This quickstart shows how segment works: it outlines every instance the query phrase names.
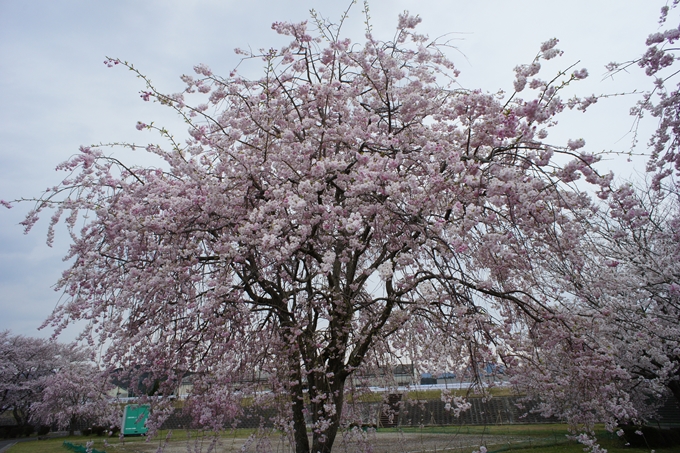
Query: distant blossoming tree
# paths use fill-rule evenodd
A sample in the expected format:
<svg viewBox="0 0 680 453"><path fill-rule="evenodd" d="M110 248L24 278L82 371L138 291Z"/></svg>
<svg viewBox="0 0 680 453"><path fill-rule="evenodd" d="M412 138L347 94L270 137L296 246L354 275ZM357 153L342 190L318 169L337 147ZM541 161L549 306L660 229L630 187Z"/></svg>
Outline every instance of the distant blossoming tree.
<svg viewBox="0 0 680 453"><path fill-rule="evenodd" d="M647 113L658 120L658 126L649 141L650 155L647 165L647 171L653 173L652 188L659 191L663 180L674 174L680 177L680 83L672 85L678 70L673 67L678 59L678 51L677 42L680 38L680 27L676 26L649 34L646 41L647 49L640 58L623 63L609 63L608 68L613 74L637 65L644 70L646 75L654 78L653 88L645 93L641 101L630 112L640 120ZM670 5L662 6L659 22L660 27L666 26L669 17L675 15L676 21L679 1L675 0Z"/></svg>
<svg viewBox="0 0 680 453"><path fill-rule="evenodd" d="M25 336L12 335L10 331L1 331L0 336L0 412L11 412L18 426L28 425L31 404L38 399L43 387L43 378L50 374L57 367L61 353L59 345L42 339L23 337Z"/></svg>
<svg viewBox="0 0 680 453"><path fill-rule="evenodd" d="M110 425L111 421L109 415L114 409L106 395L107 383L106 377L94 367L88 351L79 347L61 344L43 339L13 335L8 331L2 331L0 335L0 408L2 412L11 411L18 426L25 426L31 424L57 425L73 430L75 420L83 420Z"/></svg>
<svg viewBox="0 0 680 453"><path fill-rule="evenodd" d="M660 191L649 187L643 190L626 183L611 193L609 207L590 219L593 228L581 242L582 252L578 260L566 260L544 267L543 271L552 274L553 289L563 294L564 303L554 314L569 320L569 329L555 329L545 322L526 333L533 338L534 349L524 351L517 356L523 366L510 370L512 382L526 391L542 414L569 420L584 432L579 439L595 451L600 451L592 435L595 423L604 423L614 432L619 424L630 422L641 424L656 416L656 408L669 397L680 401L680 282L680 202L677 192Z"/></svg>
<svg viewBox="0 0 680 453"><path fill-rule="evenodd" d="M601 274L608 279L595 298L589 298L592 307L596 307L610 326L609 337L618 341L616 354L619 362L632 375L634 386L646 390L647 395L659 396L669 392L680 403L680 291L680 200L678 190L642 190L627 186L618 191L632 194L623 198L613 196L612 209L608 212L610 221L602 225L601 232L605 241L600 248L600 255L604 257Z"/></svg>
<svg viewBox="0 0 680 453"><path fill-rule="evenodd" d="M582 255L575 261L567 260L544 267L544 271L552 274L555 291L562 291L571 302L560 309L573 321L570 333L557 342L570 342L568 347L557 346L554 331L533 332L537 343L542 344L526 362L534 364L528 373L518 373L513 379L541 402L541 411L547 415L558 415L589 426L606 420L612 430L618 422L628 420L644 421L658 403L669 395L680 401L680 270L680 198L677 182L680 171L680 86L672 87L680 29L676 27L650 34L646 41L647 49L640 58L623 64L611 63L609 68L613 73L637 65L655 79L653 87L631 111L639 119L648 114L659 121L649 141L648 183L624 182L610 191L610 195L598 214L588 220L592 227L581 241ZM661 9L660 25L664 26L680 2L675 1Z"/></svg>
<svg viewBox="0 0 680 453"><path fill-rule="evenodd" d="M105 375L89 361L71 361L42 380L43 389L38 398L31 406L31 421L48 426L55 425L60 429L68 429L70 436L74 433L78 422L84 422L110 429L120 425L120 420L116 406L107 393L111 388Z"/></svg>
<svg viewBox="0 0 680 453"><path fill-rule="evenodd" d="M579 280L579 290L585 304L600 321L616 352L618 362L629 374L635 388L644 390L646 395L664 393L664 388L680 401L680 330L677 322L680 315L680 270L678 266L680 255L680 201L677 180L680 173L680 84L673 86L677 58L677 42L680 38L680 27L676 26L650 34L645 42L647 49L640 58L624 63L611 63L608 68L614 73L637 65L655 80L651 88L630 112L639 119L648 114L659 121L648 143L649 157L646 170L650 176L647 184L627 182L612 192L607 208L598 218L591 255L594 260ZM676 21L679 2L675 0L662 8L659 22L660 28L666 27L671 15Z"/></svg>
<svg viewBox="0 0 680 453"><path fill-rule="evenodd" d="M277 421L299 452L330 452L339 430L354 421L344 410L348 378L364 369L404 358L414 363L470 366L502 358L510 368L523 351L534 350L531 333L540 329L568 336L570 319L555 315L566 302L541 269L562 261L575 262L593 210L591 200L572 185L580 177L606 198L611 176L601 176L592 168L598 157L582 152L583 140L571 140L563 147L544 144L548 128L565 107L585 108L594 99L563 101L558 94L572 81L586 77L586 71L562 72L546 81L538 77L542 62L560 54L553 39L545 43L533 63L516 67L515 93L510 96L456 88L456 69L438 44L413 31L420 19L404 13L392 41L379 41L369 32L363 46L341 37L338 27L319 21L319 37L309 35L305 24L274 23L273 29L293 39L288 46L261 54L266 73L253 81L235 73L223 79L202 65L195 67L196 76L182 76L187 90L174 96L161 93L131 64L112 58L106 64L128 67L148 83L140 97L174 108L187 122L191 139L180 145L164 129L138 122L138 130L155 129L168 139L167 149L155 144L142 148L164 161L157 169L126 164L98 148L88 147L59 167L71 175L43 196L24 223L29 230L43 210L53 207L51 230L63 215L74 240L67 258L73 262L58 284L68 298L48 319L58 330L76 318L90 322L84 335L107 347L106 358L112 365L143 371L160 384L158 394L168 395L187 372L194 376L193 410L198 421L217 430L232 423L242 412L241 400L263 375L281 407ZM191 95L205 97L203 103L189 103ZM82 229L75 229L79 216L86 220ZM270 397L257 392L257 400Z"/></svg>

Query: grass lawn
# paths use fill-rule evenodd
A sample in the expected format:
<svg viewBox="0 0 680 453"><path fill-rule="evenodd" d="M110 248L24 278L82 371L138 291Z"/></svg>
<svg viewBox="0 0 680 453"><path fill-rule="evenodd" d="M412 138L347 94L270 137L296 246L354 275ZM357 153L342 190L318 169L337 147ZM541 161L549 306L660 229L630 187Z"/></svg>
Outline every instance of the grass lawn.
<svg viewBox="0 0 680 453"><path fill-rule="evenodd" d="M507 451L514 453L583 453L583 446L576 444L568 444L570 445L548 446L508 450L496 450L490 449L488 453L499 453ZM605 444L601 444L610 453L649 453L651 449L643 449L623 447L612 447ZM680 452L679 448L673 449L655 449L655 453L675 453Z"/></svg>
<svg viewBox="0 0 680 453"><path fill-rule="evenodd" d="M537 424L532 425L456 426L412 428L385 428L370 436L371 443L375 445L375 453L392 453L411 452L470 453L481 445L486 445L489 453L511 452L516 453L583 453L583 446L566 438L567 426L559 424ZM155 452L162 443L167 432L162 432L156 439L146 442L146 438L130 437L121 442L117 437L108 439L109 446L104 445L104 439L100 437L65 437L38 441L20 442L8 449L5 453L66 453L70 452L62 445L65 440L77 445L84 445L90 439L94 441L94 448L100 451L134 453ZM627 447L613 434L600 430L597 434L601 444L611 453L650 453L651 449L644 449ZM240 447L253 430L244 429L223 433L222 438L223 446L216 449L215 453L240 451ZM192 436L195 440L196 432L175 431L169 444L168 453L187 452L187 436ZM277 432L271 435L272 445L270 450L257 450L262 451L288 452L289 450ZM192 451L207 451L211 437L199 438L197 442L191 441ZM659 448L655 449L656 453L680 453L680 446L666 449ZM338 445L338 452L352 451L343 446ZM255 451L255 446L251 445L248 451Z"/></svg>
<svg viewBox="0 0 680 453"><path fill-rule="evenodd" d="M108 453L117 452L141 452L149 449L156 450L168 433L168 430L161 430L156 438L152 439L147 442L145 437L139 436L127 437L122 441L116 436L108 438L94 436L90 437L84 436L75 436L61 437L42 440L19 442L8 449L3 453L66 453L71 452L62 444L66 441L76 445L84 445L90 440L94 441L94 449ZM223 434L222 438L243 440L247 438L253 433L253 429L237 429ZM176 430L171 443L176 444L186 444L186 431L182 431ZM197 435L193 431L192 436ZM105 446L105 440L109 445Z"/></svg>
<svg viewBox="0 0 680 453"><path fill-rule="evenodd" d="M532 448L508 449L497 449L489 448L488 453L500 453L506 451L516 453L583 453L583 446L576 443L569 443L569 444L549 446L537 446ZM634 448L622 446L619 442L614 443L606 441L602 441L600 445L608 450L609 453L650 453L651 449ZM676 453L680 452L680 447L676 447L670 448L659 448L653 449L657 453Z"/></svg>
<svg viewBox="0 0 680 453"><path fill-rule="evenodd" d="M84 445L89 439L82 436L70 436L59 438L35 441L19 442L8 449L5 453L13 453L17 452L26 453L65 453L70 452L62 445L65 440L77 445ZM99 439L98 441L95 441L95 449L99 450L103 450L103 440Z"/></svg>

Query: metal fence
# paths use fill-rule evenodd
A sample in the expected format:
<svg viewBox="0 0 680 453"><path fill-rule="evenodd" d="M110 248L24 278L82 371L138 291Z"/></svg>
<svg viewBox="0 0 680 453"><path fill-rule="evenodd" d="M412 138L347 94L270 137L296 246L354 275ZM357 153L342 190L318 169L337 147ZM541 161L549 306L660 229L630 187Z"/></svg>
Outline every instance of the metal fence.
<svg viewBox="0 0 680 453"><path fill-rule="evenodd" d="M457 417L453 410L447 410L446 404L440 400L402 400L400 395L390 395L386 402L358 403L349 404L345 409L359 423L365 426L388 427L446 426L457 425L492 425L517 424L556 423L561 421L554 417L546 418L532 410L533 407L517 397L469 398L470 408L461 412ZM277 414L276 409L262 408L246 408L240 418L234 421L234 428L270 428L274 426L273 420ZM662 427L680 426L680 406L672 397L659 409L655 418L650 420L650 424ZM168 429L191 428L192 424L190 417L184 414L179 408L166 420L162 427Z"/></svg>

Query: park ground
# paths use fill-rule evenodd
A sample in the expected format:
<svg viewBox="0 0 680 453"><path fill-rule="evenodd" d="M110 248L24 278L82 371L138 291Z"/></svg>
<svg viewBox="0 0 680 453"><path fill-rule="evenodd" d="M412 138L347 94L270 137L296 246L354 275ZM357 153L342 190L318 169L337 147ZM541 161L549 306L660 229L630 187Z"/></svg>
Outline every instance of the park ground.
<svg viewBox="0 0 680 453"><path fill-rule="evenodd" d="M554 424L536 425L462 426L412 428L403 429L387 428L365 434L375 453L418 453L422 452L457 453L470 453L483 445L487 447L489 453L497 452L528 453L583 453L583 445L566 438L568 431L566 425ZM166 443L167 432L162 432L157 438L148 441L141 437L120 439L116 437L105 440L100 437L89 438L82 436L20 442L7 449L4 453L64 453L69 451L64 446L64 440L76 445L83 445L90 440L94 440L94 449L107 452L148 453L158 451L159 447ZM272 431L258 446L257 440L249 441L253 430L237 430L222 435L214 453L240 452L247 443L247 451L286 453L290 452L290 447L280 435ZM202 436L195 431L176 431L167 440L164 451L168 453L195 452L209 452L213 437ZM600 429L597 434L601 444L611 453L648 453L653 450L657 453L680 452L680 446L669 448L632 448L614 435ZM356 438L343 437L339 435L333 450L344 453L352 453L361 449Z"/></svg>

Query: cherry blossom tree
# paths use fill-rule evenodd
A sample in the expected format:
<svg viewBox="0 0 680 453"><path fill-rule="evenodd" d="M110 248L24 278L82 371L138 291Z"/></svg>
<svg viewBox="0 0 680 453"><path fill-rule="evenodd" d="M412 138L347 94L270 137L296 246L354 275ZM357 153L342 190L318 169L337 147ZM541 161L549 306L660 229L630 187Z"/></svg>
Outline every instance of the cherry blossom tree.
<svg viewBox="0 0 680 453"><path fill-rule="evenodd" d="M588 239L582 242L584 259L577 263L565 262L550 269L566 293L571 293L575 303L571 311L579 313L584 325L584 344L588 345L586 349L600 358L581 359L579 363L589 365L604 360L610 363L611 378L599 380L608 387L608 391L600 391L600 396L609 393L611 401L617 398L627 399L628 411L608 411L613 415L612 422L649 415L646 406L651 397L657 399L668 393L680 400L680 365L678 353L680 338L677 288L680 283L678 264L679 239L677 231L679 215L677 179L680 164L678 149L678 108L679 104L678 87L669 87L676 72L672 70L677 58L675 43L680 37L678 27L651 33L646 42L648 48L640 58L623 64L612 63L609 69L615 72L638 65L655 81L653 87L632 110L638 121L648 114L658 119L658 125L648 144L650 152L647 167L650 183L623 182L612 194L597 216L589 220L593 223ZM672 14L677 15L678 1L661 9L660 27L664 27ZM597 381L582 367L576 374L592 383ZM566 374L574 373L573 367L565 366L560 369ZM555 373L549 373L553 382L557 379ZM551 404L554 408L568 404Z"/></svg>
<svg viewBox="0 0 680 453"><path fill-rule="evenodd" d="M116 408L107 393L111 386L105 376L90 361L71 361L55 372L45 377L42 381L43 389L38 399L30 407L32 421L45 425L55 425L62 429L68 429L70 436L74 433L78 422L84 422L109 428L120 425L120 420Z"/></svg>
<svg viewBox="0 0 680 453"><path fill-rule="evenodd" d="M570 421L583 434L577 438L594 451L600 451L593 434L594 424L604 422L610 431L616 431L620 424L632 423L641 424L656 415L656 408L669 396L678 400L680 380L679 276L680 238L678 234L680 207L678 193L655 189L650 185L644 190L627 183L612 191L607 207L589 220L593 227L580 242L582 252L579 260L565 260L542 269L552 275L554 290L561 292L565 301L554 314L568 320L567 328L557 329L552 324L540 323L526 332L534 348L517 349L516 360L521 365L510 369L511 381L526 392L529 398L540 404L535 408L546 416L556 416Z"/></svg>
<svg viewBox="0 0 680 453"><path fill-rule="evenodd" d="M650 153L646 171L653 173L652 188L659 190L663 180L673 174L680 175L680 113L678 107L680 103L680 84L673 85L677 71L674 65L678 58L676 41L680 40L680 27L676 26L664 30L670 16L677 21L679 1L673 0L673 2L662 7L659 22L660 30L649 35L646 41L647 49L641 57L624 63L611 63L608 67L612 75L637 65L644 70L646 75L654 78L652 89L644 93L643 97L631 111L639 122L647 113L658 120L658 126L648 142Z"/></svg>
<svg viewBox="0 0 680 453"><path fill-rule="evenodd" d="M555 116L568 107L586 108L594 99L562 101L560 94L571 82L586 77L586 70L562 71L544 81L539 75L542 63L561 54L554 39L543 44L533 62L516 67L515 90L511 95L459 88L455 82L457 71L442 46L415 32L419 18L403 14L393 40L380 41L368 31L365 44L353 44L341 35L339 26L317 20L318 36L309 35L305 24L275 23L272 28L293 40L287 47L244 57L264 62L264 76L250 81L235 71L224 79L203 65L195 66L196 76L183 76L185 92L164 95L132 64L112 58L106 64L127 67L147 83L140 97L172 108L188 123L190 140L179 144L166 129L138 121L137 129L159 131L168 145L123 145L159 157L159 167L134 166L97 147L86 147L58 168L71 174L41 198L24 223L28 231L44 209L54 208L48 241L63 215L74 242L67 257L71 264L58 283L66 299L47 321L58 331L76 318L90 322L82 337L107 347L105 359L113 366L147 373L148 380L159 382L158 394L168 395L188 372L196 383L190 404L199 422L219 430L241 414L243 396L256 389L264 376L272 393L255 393L257 399L280 405L278 423L299 452L330 452L338 431L352 422L344 409L348 378L367 368L406 358L413 363L469 366L503 359L510 368L523 351L535 351L529 331L569 332L569 321L561 307L572 302L551 283L544 267L580 259L579 244L595 211L590 198L573 185L581 177L602 197L608 196L611 175L600 176L592 167L598 157L581 151L583 139L571 140L562 147L544 143Z"/></svg>
<svg viewBox="0 0 680 453"><path fill-rule="evenodd" d="M2 412L11 411L18 425L25 426L33 422L48 425L55 423L64 427L79 417L94 421L102 421L112 408L105 393L106 380L96 369L90 358L90 353L86 349L72 345L65 345L43 339L13 335L8 331L2 331L0 335L0 391Z"/></svg>
<svg viewBox="0 0 680 453"><path fill-rule="evenodd" d="M0 339L0 411L4 413L10 410L18 426L24 426L28 424L30 413L30 405L38 398L43 387L42 379L51 373L57 366L61 353L59 345L42 339L32 338L16 335L12 335L10 331L1 331Z"/></svg>
<svg viewBox="0 0 680 453"><path fill-rule="evenodd" d="M680 315L680 269L678 265L680 254L680 239L678 227L680 220L680 200L677 192L656 186L656 173L653 184L644 189L635 188L632 184L626 184L615 191L610 200L610 209L602 213L591 250L593 258L582 274L572 280L574 291L581 302L580 309L583 315L590 317L599 326L596 335L601 349L606 349L626 376L619 376L624 381L630 398L635 400L637 409L644 409L650 397L658 400L669 393L680 402L680 329L677 321Z"/></svg>
<svg viewBox="0 0 680 453"><path fill-rule="evenodd" d="M641 422L654 413L654 402L660 402L668 394L680 401L680 333L678 329L680 274L678 267L680 237L678 231L680 212L677 183L680 166L679 154L678 87L672 88L677 51L674 44L680 37L679 28L671 28L648 35L646 52L638 59L622 64L612 63L609 68L613 73L638 65L655 81L653 87L631 111L639 122L646 114L658 119L658 124L649 141L648 184L624 182L611 191L606 203L601 204L597 215L588 219L592 226L580 242L581 256L544 266L543 271L551 274L555 292L563 292L563 300L572 300L560 307L561 315L570 318L569 331L535 329L531 332L534 348L519 355L524 367L515 369L513 381L540 402L539 410L545 415L556 415L580 424L589 432L594 423L605 421L612 431L618 423L630 421ZM671 14L677 14L678 1L662 8L659 26L664 27ZM580 439L595 451L599 448L591 436Z"/></svg>
<svg viewBox="0 0 680 453"><path fill-rule="evenodd" d="M619 360L635 378L636 386L652 387L654 395L664 393L659 387L664 387L680 402L680 341L680 264L680 201L677 191L656 190L651 188L646 190L636 190L630 185L620 190L632 194L622 198L614 197L610 214L611 222L603 225L602 232L607 240L601 250L610 279L618 285L606 314L613 325L611 336L623 342L618 349Z"/></svg>
<svg viewBox="0 0 680 453"><path fill-rule="evenodd" d="M677 179L680 174L680 83L677 83L675 66L678 58L676 41L680 38L680 27L664 28L670 20L678 21L678 0L661 8L658 31L649 35L646 41L647 50L641 57L624 65L612 64L610 69L617 71L634 64L645 70L646 75L654 78L654 88L645 94L632 113L640 120L646 113L658 119L658 124L648 143L650 153L646 171L652 175L651 183L640 188L632 184L619 190L625 195L614 198L610 211L612 219L604 228L610 267L628 278L628 295L632 300L628 305L628 321L615 323L630 331L636 332L636 337L628 340L630 353L625 362L637 378L657 387L664 386L680 401L680 357L678 353L680 334L677 324L679 304L680 272L678 265L680 238L677 231L680 224L680 195ZM647 322L631 323L632 311Z"/></svg>

